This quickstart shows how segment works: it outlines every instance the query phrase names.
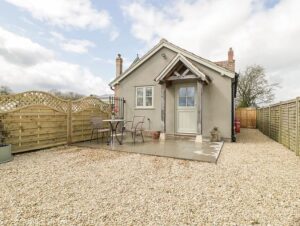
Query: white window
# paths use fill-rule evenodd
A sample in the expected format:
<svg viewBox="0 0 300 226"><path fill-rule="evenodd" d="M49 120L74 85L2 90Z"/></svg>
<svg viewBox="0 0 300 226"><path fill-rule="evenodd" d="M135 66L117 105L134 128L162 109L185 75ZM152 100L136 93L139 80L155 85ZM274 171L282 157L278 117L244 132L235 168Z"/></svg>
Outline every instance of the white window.
<svg viewBox="0 0 300 226"><path fill-rule="evenodd" d="M143 87L136 87L136 107L139 108L153 108L153 93L154 91L153 86L147 86Z"/></svg>

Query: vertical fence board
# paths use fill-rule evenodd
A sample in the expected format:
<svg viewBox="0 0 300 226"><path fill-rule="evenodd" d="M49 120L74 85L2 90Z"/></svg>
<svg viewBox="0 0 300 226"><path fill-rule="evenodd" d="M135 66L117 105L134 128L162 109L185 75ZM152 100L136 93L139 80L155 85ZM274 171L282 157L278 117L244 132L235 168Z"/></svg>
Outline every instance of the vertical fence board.
<svg viewBox="0 0 300 226"><path fill-rule="evenodd" d="M300 149L300 98L295 98L297 99L281 102L278 104L267 107L257 109L257 127L260 131L274 140L282 144L288 148L296 153L296 155L299 155Z"/></svg>
<svg viewBox="0 0 300 226"><path fill-rule="evenodd" d="M300 124L299 126L300 122L299 124L300 117L299 119L300 115L300 98L298 98L300 97L296 98L296 151L295 149L296 155L300 155L300 149L299 145L300 141L299 135L300 137Z"/></svg>
<svg viewBox="0 0 300 226"><path fill-rule="evenodd" d="M236 120L237 118L240 122L241 128L256 128L257 114L256 109L254 108L237 108L235 112Z"/></svg>
<svg viewBox="0 0 300 226"><path fill-rule="evenodd" d="M289 136L288 134L289 142L289 147L292 151L296 152L296 133L296 103L295 101L288 103L288 109L289 115L288 119L289 126L288 124L289 132Z"/></svg>

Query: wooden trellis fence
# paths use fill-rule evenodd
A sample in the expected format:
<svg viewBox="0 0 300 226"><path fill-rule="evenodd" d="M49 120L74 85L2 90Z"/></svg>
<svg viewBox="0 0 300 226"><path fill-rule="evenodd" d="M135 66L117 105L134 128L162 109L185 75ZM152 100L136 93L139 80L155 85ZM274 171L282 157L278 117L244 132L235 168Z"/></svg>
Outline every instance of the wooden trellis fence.
<svg viewBox="0 0 300 226"><path fill-rule="evenodd" d="M95 97L87 97L74 101L68 100L64 100L45 92L30 91L14 95L6 95L0 96L0 117L4 124L5 128L9 133L6 143L12 144L13 153L21 152L60 145L83 141L90 139L91 131L90 119L94 116L100 116L104 119L110 117L111 111L110 105Z"/></svg>
<svg viewBox="0 0 300 226"><path fill-rule="evenodd" d="M298 155L300 154L300 97L295 99L283 102L267 107L257 109L257 128L266 135L278 142L282 144L293 151Z"/></svg>

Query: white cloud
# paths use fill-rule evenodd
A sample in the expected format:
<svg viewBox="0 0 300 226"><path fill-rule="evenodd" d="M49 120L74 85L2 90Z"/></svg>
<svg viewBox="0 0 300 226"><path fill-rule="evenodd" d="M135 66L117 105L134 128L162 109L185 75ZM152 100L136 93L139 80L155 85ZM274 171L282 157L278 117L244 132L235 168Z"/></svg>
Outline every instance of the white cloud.
<svg viewBox="0 0 300 226"><path fill-rule="evenodd" d="M110 41L112 41L116 40L119 36L119 32L115 29L113 29L110 33Z"/></svg>
<svg viewBox="0 0 300 226"><path fill-rule="evenodd" d="M56 39L55 42L58 41L61 48L66 51L70 52L79 53L79 54L88 52L88 50L90 47L94 47L95 45L94 43L88 40L69 39L65 38L61 33L54 32L50 32L51 35Z"/></svg>
<svg viewBox="0 0 300 226"><path fill-rule="evenodd" d="M85 40L70 40L62 44L62 48L66 51L77 53L83 53L88 52L88 48L91 47L96 46L91 41Z"/></svg>
<svg viewBox="0 0 300 226"><path fill-rule="evenodd" d="M238 1L240 0L230 0L226 1L218 0L202 0L186 1L178 0L172 2L172 7L169 3L166 7L159 8L141 1L134 2L122 7L125 15L129 17L132 22L131 32L136 38L145 42L148 48L163 37L203 57L213 60L221 60L226 59L228 47L234 47L237 64L237 71L244 69L246 65L259 64L264 66L271 81L280 81L282 88L277 91L277 100L281 100L300 96L300 87L296 85L300 83L300 56L299 58L300 50L299 40L300 34L300 18L299 14L300 6L300 2L296 0L284 0L280 1L272 8L265 8L266 1L250 0Z"/></svg>
<svg viewBox="0 0 300 226"><path fill-rule="evenodd" d="M100 57L93 57L93 60L96 61L103 63L110 64L115 66L115 60L102 58ZM131 64L133 60L131 58L130 61L127 57L123 57L122 55L123 61L123 71L127 69Z"/></svg>
<svg viewBox="0 0 300 226"><path fill-rule="evenodd" d="M41 21L46 22L52 25L60 27L90 28L91 29L100 29L108 27L110 24L110 16L108 12L104 10L98 10L94 9L90 0L26 0L28 1L20 0L5 0L8 2L28 12L35 18Z"/></svg>
<svg viewBox="0 0 300 226"><path fill-rule="evenodd" d="M20 36L10 32L0 27L0 77L0 84L8 86L15 91L34 90L46 90L55 89L63 91L72 91L88 95L89 94L102 94L110 91L106 83L102 80L100 76L97 76L87 69L79 65L66 62L56 59L52 51L36 43L25 37Z"/></svg>
<svg viewBox="0 0 300 226"><path fill-rule="evenodd" d="M0 27L0 55L7 61L11 63L16 64L23 66L31 66L39 63L40 62L49 60L53 58L55 54L51 51L37 44L32 42L30 39L18 36Z"/></svg>
<svg viewBox="0 0 300 226"><path fill-rule="evenodd" d="M110 59L106 59L99 57L93 57L93 60L96 61L104 63L113 65L114 63L115 65L115 61Z"/></svg>

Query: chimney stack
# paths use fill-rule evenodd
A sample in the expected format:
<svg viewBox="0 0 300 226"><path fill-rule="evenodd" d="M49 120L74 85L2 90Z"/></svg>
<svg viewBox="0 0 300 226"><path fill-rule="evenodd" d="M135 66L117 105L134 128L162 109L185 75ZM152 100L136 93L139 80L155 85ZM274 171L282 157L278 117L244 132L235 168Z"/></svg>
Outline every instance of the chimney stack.
<svg viewBox="0 0 300 226"><path fill-rule="evenodd" d="M118 53L116 60L116 77L120 76L122 74L123 66L123 60L120 53L119 55Z"/></svg>
<svg viewBox="0 0 300 226"><path fill-rule="evenodd" d="M232 47L230 47L228 53L228 62L234 62L234 58L233 60L234 56L234 53Z"/></svg>

